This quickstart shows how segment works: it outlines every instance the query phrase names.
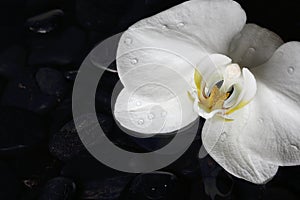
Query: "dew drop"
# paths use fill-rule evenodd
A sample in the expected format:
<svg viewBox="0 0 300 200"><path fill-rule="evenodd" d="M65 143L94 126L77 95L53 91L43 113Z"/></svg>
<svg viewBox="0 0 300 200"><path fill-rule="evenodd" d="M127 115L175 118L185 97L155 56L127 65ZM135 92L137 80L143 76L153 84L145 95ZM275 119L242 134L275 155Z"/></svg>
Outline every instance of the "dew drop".
<svg viewBox="0 0 300 200"><path fill-rule="evenodd" d="M182 22L181 22L177 24L177 27L183 27L185 24Z"/></svg>
<svg viewBox="0 0 300 200"><path fill-rule="evenodd" d="M161 116L164 117L167 115L167 112L165 111L161 113Z"/></svg>
<svg viewBox="0 0 300 200"><path fill-rule="evenodd" d="M294 73L295 69L293 66L289 66L291 67L288 67L288 73L291 75Z"/></svg>
<svg viewBox="0 0 300 200"><path fill-rule="evenodd" d="M148 116L148 118L151 120L155 118L153 117L155 117L153 113L150 113Z"/></svg>
<svg viewBox="0 0 300 200"><path fill-rule="evenodd" d="M290 148L294 148L293 149L298 151L299 149L299 147L293 144L289 145L292 147Z"/></svg>
<svg viewBox="0 0 300 200"><path fill-rule="evenodd" d="M141 102L137 101L139 102L136 102L137 107L138 106L141 106Z"/></svg>
<svg viewBox="0 0 300 200"><path fill-rule="evenodd" d="M251 54L255 53L256 49L255 51L255 48L251 47L248 49L248 53Z"/></svg>
<svg viewBox="0 0 300 200"><path fill-rule="evenodd" d="M135 58L131 60L132 65L133 64L137 64L138 63L138 59Z"/></svg>
<svg viewBox="0 0 300 200"><path fill-rule="evenodd" d="M153 188L151 188L152 191L156 191L155 190L154 186Z"/></svg>
<svg viewBox="0 0 300 200"><path fill-rule="evenodd" d="M129 45L130 44L132 43L132 39L130 38L126 38L124 41L124 43Z"/></svg>
<svg viewBox="0 0 300 200"><path fill-rule="evenodd" d="M279 54L277 55L281 57L284 56L284 53L281 51L280 51L276 54Z"/></svg>
<svg viewBox="0 0 300 200"><path fill-rule="evenodd" d="M167 29L169 27L166 25L162 25L163 30L164 29Z"/></svg>
<svg viewBox="0 0 300 200"><path fill-rule="evenodd" d="M221 141L224 142L227 136L227 133L225 132L223 132L220 137Z"/></svg>
<svg viewBox="0 0 300 200"><path fill-rule="evenodd" d="M164 187L167 188L167 185L165 183Z"/></svg>
<svg viewBox="0 0 300 200"><path fill-rule="evenodd" d="M139 119L138 122L139 126L140 125L144 124L144 120L143 119Z"/></svg>

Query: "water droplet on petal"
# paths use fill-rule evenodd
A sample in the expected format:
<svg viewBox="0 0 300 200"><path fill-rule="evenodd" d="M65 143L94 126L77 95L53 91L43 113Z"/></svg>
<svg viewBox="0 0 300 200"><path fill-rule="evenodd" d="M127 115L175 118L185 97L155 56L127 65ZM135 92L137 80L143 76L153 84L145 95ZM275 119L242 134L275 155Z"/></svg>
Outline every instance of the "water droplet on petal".
<svg viewBox="0 0 300 200"><path fill-rule="evenodd" d="M131 60L132 65L133 64L137 64L138 63L138 59L135 58Z"/></svg>
<svg viewBox="0 0 300 200"><path fill-rule="evenodd" d="M162 25L163 30L164 29L167 29L169 27L166 25Z"/></svg>
<svg viewBox="0 0 300 200"><path fill-rule="evenodd" d="M293 66L289 66L291 67L288 67L288 73L291 75L294 73L295 69Z"/></svg>
<svg viewBox="0 0 300 200"><path fill-rule="evenodd" d="M139 119L138 122L139 126L140 125L144 124L144 120L143 119Z"/></svg>
<svg viewBox="0 0 300 200"><path fill-rule="evenodd" d="M255 53L256 49L255 51L255 48L251 47L248 49L248 53L251 54Z"/></svg>
<svg viewBox="0 0 300 200"><path fill-rule="evenodd" d="M130 44L132 43L132 39L130 38L126 38L124 41L124 43L129 45Z"/></svg>
<svg viewBox="0 0 300 200"><path fill-rule="evenodd" d="M292 147L290 148L294 148L293 149L298 151L299 149L299 147L293 144L289 145Z"/></svg>
<svg viewBox="0 0 300 200"><path fill-rule="evenodd" d="M165 111L161 113L161 116L164 117L167 115L167 112Z"/></svg>
<svg viewBox="0 0 300 200"><path fill-rule="evenodd" d="M223 132L220 137L220 139L223 143L227 137L227 133L225 132Z"/></svg>
<svg viewBox="0 0 300 200"><path fill-rule="evenodd" d="M282 51L280 51L276 54L278 54L278 56L282 57L284 54Z"/></svg>
<svg viewBox="0 0 300 200"><path fill-rule="evenodd" d="M148 116L148 118L151 120L155 118L153 117L155 117L153 113L150 113Z"/></svg>
<svg viewBox="0 0 300 200"><path fill-rule="evenodd" d="M141 102L137 101L139 102L136 102L137 107L138 106L141 106Z"/></svg>
<svg viewBox="0 0 300 200"><path fill-rule="evenodd" d="M181 22L177 24L177 27L183 27L185 24L182 22Z"/></svg>

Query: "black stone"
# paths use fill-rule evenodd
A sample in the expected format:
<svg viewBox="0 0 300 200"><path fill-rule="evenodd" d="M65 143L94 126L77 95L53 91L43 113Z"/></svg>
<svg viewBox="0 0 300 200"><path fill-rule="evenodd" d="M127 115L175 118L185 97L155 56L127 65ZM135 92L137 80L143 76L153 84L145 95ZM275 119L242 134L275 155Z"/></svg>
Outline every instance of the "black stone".
<svg viewBox="0 0 300 200"><path fill-rule="evenodd" d="M236 198L238 199L249 200L253 200L258 199L256 200L262 199L263 194L264 190L264 185L259 185L248 182L247 181L235 178L233 179L235 183L234 185L233 192Z"/></svg>
<svg viewBox="0 0 300 200"><path fill-rule="evenodd" d="M117 176L115 177L98 180L90 181L86 181L82 183L80 198L83 199L95 199L116 200L123 199L122 195L128 184L132 179L132 175L126 175L122 176Z"/></svg>
<svg viewBox="0 0 300 200"><path fill-rule="evenodd" d="M71 159L75 156L84 151L86 151L86 147L82 143L81 139L80 139L76 128L73 120L63 126L59 131L54 134L50 141L49 146L50 151L54 156L63 161L67 161ZM90 145L98 145L94 143L97 140L101 140L100 136L96 133L92 132L99 121L101 127L105 133L109 133L112 130L113 122L111 118L105 115L99 114L98 117L98 121L92 121L90 115L85 115L75 120L81 124L80 132L84 134L85 139L89 141Z"/></svg>
<svg viewBox="0 0 300 200"><path fill-rule="evenodd" d="M16 176L12 170L7 166L7 164L1 161L0 162L0 199L6 200L15 200L19 199L20 188L20 184Z"/></svg>
<svg viewBox="0 0 300 200"><path fill-rule="evenodd" d="M59 9L55 9L30 18L26 20L25 26L29 31L40 34L45 34L50 32L56 29L59 25L61 21L63 16L64 16L64 12L63 11Z"/></svg>
<svg viewBox="0 0 300 200"><path fill-rule="evenodd" d="M49 180L42 191L41 196L37 199L42 200L72 200L75 195L76 190L76 186L74 182L72 180L62 177L59 177Z"/></svg>
<svg viewBox="0 0 300 200"><path fill-rule="evenodd" d="M141 174L134 179L129 187L127 199L134 200L141 200L139 199L148 200L178 199L184 199L181 193L181 191L178 179L176 176L170 173L164 172L155 172L151 173Z"/></svg>
<svg viewBox="0 0 300 200"><path fill-rule="evenodd" d="M22 110L16 108L6 107L0 107L0 155L9 155L21 151L25 149L30 149L33 147L38 146L41 142L45 140L46 135L45 124L42 118L30 112Z"/></svg>
<svg viewBox="0 0 300 200"><path fill-rule="evenodd" d="M265 200L280 200L284 199L291 200L295 200L299 199L299 196L296 195L293 191L293 190L287 188L277 187L271 187L273 188L268 188L265 192L262 199Z"/></svg>
<svg viewBox="0 0 300 200"><path fill-rule="evenodd" d="M38 66L45 65L49 66L53 65L62 66L66 65L70 66L73 64L78 62L81 63L84 55L82 55L83 51L85 47L86 37L85 33L81 30L75 27L69 27L61 33L47 37L37 38L33 38L31 42L32 49L29 58L29 65L33 65Z"/></svg>
<svg viewBox="0 0 300 200"><path fill-rule="evenodd" d="M8 48L0 54L0 75L8 79L10 79L16 77L21 71L25 64L26 58L26 52L24 48L20 46L15 45Z"/></svg>
<svg viewBox="0 0 300 200"><path fill-rule="evenodd" d="M190 134L190 132L194 132L195 131L197 132L193 142L180 158L167 167L166 166L166 170L174 172L177 176L183 177L190 180L199 179L201 178L201 168L198 155L199 154L199 150L201 146L201 142L200 138L201 132L203 126L204 120L199 120L199 121L194 124L194 125L187 129L182 133L182 134L184 138L185 134Z"/></svg>
<svg viewBox="0 0 300 200"><path fill-rule="evenodd" d="M61 172L62 176L71 178L79 182L86 182L98 180L105 180L110 179L116 177L123 177L132 176L135 174L131 174L115 170L103 164L99 161L95 159L92 155L87 155L83 156L78 156L67 162L64 166Z"/></svg>
<svg viewBox="0 0 300 200"><path fill-rule="evenodd" d="M114 1L105 0L101 1L93 0L77 0L76 3L76 13L78 21L84 28L91 30L103 31L104 29L106 33L107 33L111 32L115 27L118 21L118 20L123 13L125 9L123 8L127 5L131 3L130 2L122 0Z"/></svg>
<svg viewBox="0 0 300 200"><path fill-rule="evenodd" d="M36 80L42 92L48 95L63 96L63 95L67 90L67 84L65 79L63 75L60 71L50 68L40 68L36 74Z"/></svg>
<svg viewBox="0 0 300 200"><path fill-rule="evenodd" d="M24 72L18 77L12 80L7 83L2 95L1 104L4 106L11 106L20 108L34 112L40 114L44 114L48 112L56 105L59 100L57 97L47 95L42 93L36 82L34 77L34 73L26 71L22 71Z"/></svg>
<svg viewBox="0 0 300 200"><path fill-rule="evenodd" d="M78 73L78 70L69 70L71 71L67 71L64 73L64 77L68 80L71 81L75 81L76 77Z"/></svg>
<svg viewBox="0 0 300 200"><path fill-rule="evenodd" d="M201 159L200 160L200 165L203 182L204 187L204 191L207 197L211 198L212 199L230 199L234 185L234 181L233 181L231 176L220 167L211 157L207 155L207 156Z"/></svg>

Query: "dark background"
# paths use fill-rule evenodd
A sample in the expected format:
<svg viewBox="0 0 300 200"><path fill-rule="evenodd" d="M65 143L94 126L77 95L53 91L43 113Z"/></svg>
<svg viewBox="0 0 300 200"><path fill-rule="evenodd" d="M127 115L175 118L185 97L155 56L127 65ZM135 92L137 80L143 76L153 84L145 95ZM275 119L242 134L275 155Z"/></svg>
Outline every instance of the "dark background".
<svg viewBox="0 0 300 200"><path fill-rule="evenodd" d="M148 174L128 174L115 171L97 162L86 152L79 139L72 121L71 104L72 85L80 65L85 57L97 43L114 34L125 30L136 21L164 10L183 1L179 0L0 0L0 200L22 199L26 200L41 199L57 200L76 199L114 200L118 199L141 200L147 199L156 200L172 199L189 200L205 200L216 195L216 199L235 199L239 200L266 199L300 199L300 167L289 167L281 168L275 178L266 185L256 185L234 178L224 171L209 157L199 160L197 156L201 143L199 133L190 149L179 160L159 172ZM295 1L274 1L238 0L248 15L248 21L270 29L282 37L285 42L296 40L300 41L300 22L299 7ZM110 139L118 146L136 152L144 152L159 148L172 138L158 137L148 140L138 140L124 136L115 124L110 109L110 93L118 78L117 74L107 72L100 82L101 87L96 94L96 107L99 114L99 121ZM86 123L86 130L93 125Z"/></svg>

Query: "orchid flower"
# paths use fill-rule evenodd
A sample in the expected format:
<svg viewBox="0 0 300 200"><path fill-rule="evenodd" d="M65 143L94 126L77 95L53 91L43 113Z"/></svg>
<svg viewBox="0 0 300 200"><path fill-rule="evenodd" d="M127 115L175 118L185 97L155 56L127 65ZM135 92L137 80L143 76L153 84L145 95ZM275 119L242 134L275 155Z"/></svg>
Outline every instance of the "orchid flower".
<svg viewBox="0 0 300 200"><path fill-rule="evenodd" d="M186 127L200 116L206 119L202 132L202 140L204 147L211 157L227 171L235 176L258 184L265 183L275 176L279 166L300 165L300 159L300 46L300 42L291 42L284 44L280 37L274 33L255 24L246 24L246 14L237 2L230 0L190 0L149 18L144 19L131 26L122 36L119 43L117 55L117 68L120 79L124 86L116 101L114 112L115 118L123 127L141 134L146 137L155 133L166 134Z"/></svg>

